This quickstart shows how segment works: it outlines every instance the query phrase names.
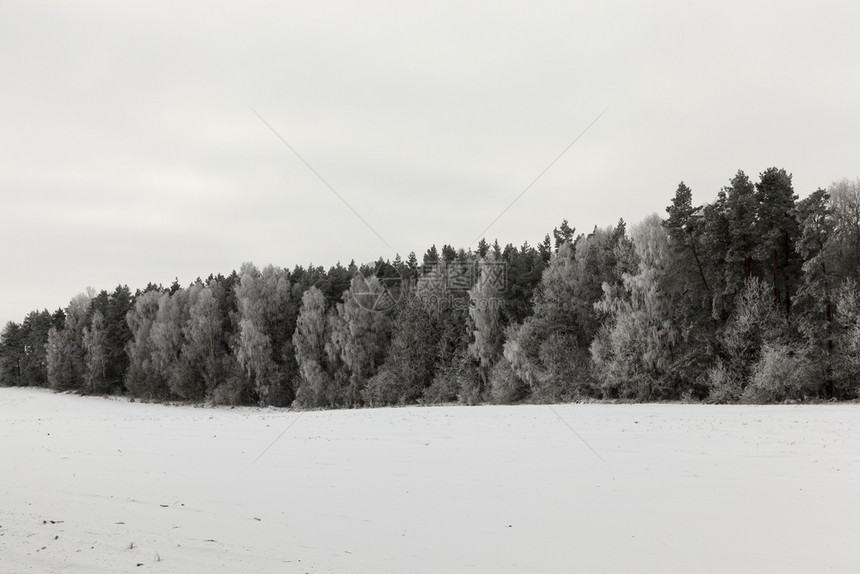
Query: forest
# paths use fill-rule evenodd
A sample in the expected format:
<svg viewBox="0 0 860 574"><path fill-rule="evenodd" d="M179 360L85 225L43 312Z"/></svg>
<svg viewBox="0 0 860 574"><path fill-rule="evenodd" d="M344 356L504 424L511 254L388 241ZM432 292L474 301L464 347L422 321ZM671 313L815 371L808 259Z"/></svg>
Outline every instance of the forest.
<svg viewBox="0 0 860 574"><path fill-rule="evenodd" d="M127 286L75 295L64 309L31 311L21 322L7 322L0 335L0 385L39 386L88 394L120 394L143 400L332 408L407 404L557 402L590 400L744 402L755 403L857 399L860 384L860 181L842 180L799 199L788 171L774 167L761 172L756 182L739 170L706 206L693 205L691 188L680 182L662 217L653 215L629 228L625 222L579 234L564 221L535 246L479 242L474 249L430 246L420 259L414 254L364 265L264 267L246 263L228 275L214 274L186 286L150 284L133 292Z"/></svg>

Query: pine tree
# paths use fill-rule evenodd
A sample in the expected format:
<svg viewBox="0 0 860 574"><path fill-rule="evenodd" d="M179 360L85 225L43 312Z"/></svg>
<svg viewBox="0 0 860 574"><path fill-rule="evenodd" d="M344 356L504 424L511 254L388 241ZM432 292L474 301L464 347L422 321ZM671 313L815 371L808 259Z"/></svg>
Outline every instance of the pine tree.
<svg viewBox="0 0 860 574"><path fill-rule="evenodd" d="M727 278L727 286L733 294L737 294L743 287L744 283L752 277L756 270L755 254L759 249L760 238L756 234L756 220L758 208L755 192L755 187L743 171L739 170L735 176L731 179L729 187L725 188L726 199L725 206L728 225L729 241L726 257L726 262L729 267L726 274Z"/></svg>
<svg viewBox="0 0 860 574"><path fill-rule="evenodd" d="M663 223L672 244L673 249L683 257L692 259L690 267L694 268L704 294L704 298L708 307L711 305L712 295L702 259L699 254L701 250L699 235L702 233L701 208L692 206L692 190L681 181L671 205L666 208L668 217Z"/></svg>
<svg viewBox="0 0 860 574"><path fill-rule="evenodd" d="M47 369L46 346L49 331L52 325L52 318L47 310L29 312L20 326L20 334L22 343L20 361L20 384L31 386L47 386Z"/></svg>
<svg viewBox="0 0 860 574"><path fill-rule="evenodd" d="M798 283L799 261L795 248L796 242L799 235L799 227L794 215L795 202L797 198L792 187L791 176L783 169L772 167L762 173L756 187L755 196L758 206L755 230L761 239L760 250L763 260L768 262L771 271L769 279L773 287L775 303L784 309L786 316L790 314L792 298Z"/></svg>
<svg viewBox="0 0 860 574"><path fill-rule="evenodd" d="M570 227L567 219L564 219L559 227L553 229L553 233L556 253L564 243L568 243L572 244L575 234L575 229Z"/></svg>
<svg viewBox="0 0 860 574"><path fill-rule="evenodd" d="M549 234L546 234L544 239L538 246L538 251L541 257L545 264L548 264L551 258L553 251L551 239ZM486 254L481 254L482 258Z"/></svg>
<svg viewBox="0 0 860 574"><path fill-rule="evenodd" d="M426 252L423 257L423 264L424 268L433 266L439 263L440 258L435 244L434 243Z"/></svg>
<svg viewBox="0 0 860 574"><path fill-rule="evenodd" d="M490 247L485 238L481 238L477 245L476 252L478 256L482 258L486 256L490 249Z"/></svg>
<svg viewBox="0 0 860 574"><path fill-rule="evenodd" d="M21 364L25 346L21 325L12 321L8 321L0 334L0 385L5 386L19 386L24 384L21 375Z"/></svg>
<svg viewBox="0 0 860 574"><path fill-rule="evenodd" d="M126 352L126 347L131 339L131 333L126 319L128 312L133 308L133 300L131 292L127 286L119 285L108 295L106 308L102 310L105 322L106 334L106 365L105 380L111 390L121 389L129 363L129 358Z"/></svg>

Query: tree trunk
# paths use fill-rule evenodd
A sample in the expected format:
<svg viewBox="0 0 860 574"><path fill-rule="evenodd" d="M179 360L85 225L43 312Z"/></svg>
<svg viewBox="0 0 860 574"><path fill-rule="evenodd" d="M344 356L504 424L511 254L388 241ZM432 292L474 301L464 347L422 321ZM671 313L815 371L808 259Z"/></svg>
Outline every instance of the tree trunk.
<svg viewBox="0 0 860 574"><path fill-rule="evenodd" d="M692 237L690 237L690 244L697 266L699 274L710 301L712 297L710 289L705 276L701 262L698 256L694 241Z"/></svg>
<svg viewBox="0 0 860 574"><path fill-rule="evenodd" d="M778 258L776 249L772 249L772 256L773 278L773 286L775 297L775 301L778 307L781 303L781 293L778 282L779 278L778 267Z"/></svg>

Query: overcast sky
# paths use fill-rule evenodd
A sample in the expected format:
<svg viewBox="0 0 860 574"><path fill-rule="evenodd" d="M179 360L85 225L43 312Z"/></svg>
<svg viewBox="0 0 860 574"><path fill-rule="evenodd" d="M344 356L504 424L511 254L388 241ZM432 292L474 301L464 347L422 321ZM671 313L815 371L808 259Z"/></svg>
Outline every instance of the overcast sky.
<svg viewBox="0 0 860 574"><path fill-rule="evenodd" d="M795 188L801 197L840 178L860 176L860 4L856 2L645 2L641 1L561 2L248 2L218 8L213 2L0 2L0 323L21 319L33 309L57 309L89 285L98 290L193 279L238 268L243 261L284 266L361 262L415 251L420 256L433 243L466 247L600 112L606 112L486 234L490 241L535 244L565 217L580 231L663 212L681 179L693 188L696 202L709 202L739 168L753 177L773 164L793 172ZM255 110L385 239L379 238L265 125Z"/></svg>

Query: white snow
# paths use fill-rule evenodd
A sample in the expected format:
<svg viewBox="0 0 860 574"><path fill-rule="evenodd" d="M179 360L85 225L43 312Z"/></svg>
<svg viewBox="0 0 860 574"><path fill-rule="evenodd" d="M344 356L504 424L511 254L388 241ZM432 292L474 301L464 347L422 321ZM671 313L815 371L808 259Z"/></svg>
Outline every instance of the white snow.
<svg viewBox="0 0 860 574"><path fill-rule="evenodd" d="M37 389L1 388L0 405L0 572L171 572L293 572L452 573L457 572L782 573L860 572L860 404L836 404L807 406L603 405L428 407L307 412L249 408L205 408L132 403L126 400L70 396Z"/></svg>

